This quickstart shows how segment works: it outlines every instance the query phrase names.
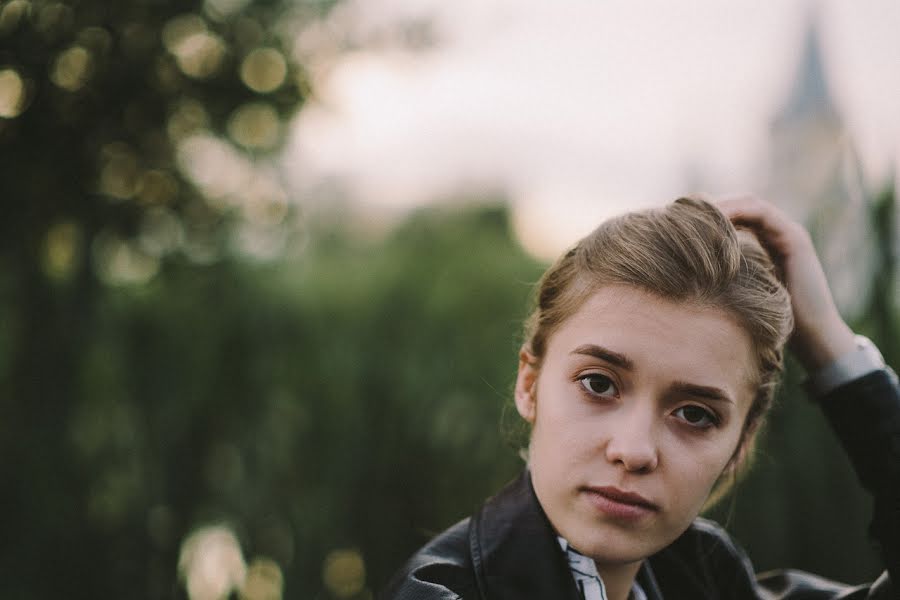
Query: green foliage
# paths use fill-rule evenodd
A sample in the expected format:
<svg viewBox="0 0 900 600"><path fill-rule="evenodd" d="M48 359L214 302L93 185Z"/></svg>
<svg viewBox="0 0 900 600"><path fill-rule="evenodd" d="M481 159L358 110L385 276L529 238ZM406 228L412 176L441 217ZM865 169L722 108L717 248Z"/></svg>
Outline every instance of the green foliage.
<svg viewBox="0 0 900 600"><path fill-rule="evenodd" d="M365 559L370 587L378 585L427 536L466 514L518 470L521 463L498 429L514 374L519 329L530 287L541 271L511 240L503 209L485 209L459 215L421 213L383 243L359 243L336 232L327 243L313 243L299 264L285 261L263 265L226 261L205 268L173 261L146 287L107 288L97 296L97 316L75 363L77 385L58 449L80 476L27 493L58 511L62 497L72 512L22 532L35 547L35 561L60 529L80 532L80 544L59 552L62 560L84 555L80 586L84 597L138 597L145 588L157 597L171 595L180 543L195 526L225 522L238 532L246 555L274 558L284 570L287 596L310 597L322 591L322 563L330 551L356 547ZM54 585L17 572L15 579L34 597L52 597Z"/></svg>
<svg viewBox="0 0 900 600"><path fill-rule="evenodd" d="M174 475L156 457L175 456L187 463L184 446L168 445L191 431L169 429L195 425L179 413L152 413L140 401L139 384L184 399L188 406L203 406L195 384L167 388L164 358L156 371L143 371L142 341L156 342L147 322L132 322L140 298L119 298L103 285L150 280L159 269L181 269L184 279L194 279L189 263L209 263L232 255L237 233L250 226L272 237L291 227L284 192L274 184L223 188L214 177L197 178L195 138L229 156L249 175L265 174L266 158L281 145L283 122L301 105L307 88L302 68L291 60L286 43L303 10L286 12L282 1L148 0L135 2L10 0L0 2L0 173L3 209L0 219L0 452L0 478L5 488L0 576L7 597L170 597L174 557L155 555L146 539L150 528L160 540L179 528L179 514L157 509L152 519L134 507L147 500L148 487ZM198 369L220 358L207 347L193 348L180 338ZM328 1L307 12L327 11Z"/></svg>

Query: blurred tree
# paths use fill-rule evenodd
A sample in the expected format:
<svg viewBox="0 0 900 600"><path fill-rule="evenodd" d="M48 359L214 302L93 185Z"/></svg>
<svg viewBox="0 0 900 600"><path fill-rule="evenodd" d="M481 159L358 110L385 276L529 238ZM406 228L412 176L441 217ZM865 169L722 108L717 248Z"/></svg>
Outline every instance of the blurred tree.
<svg viewBox="0 0 900 600"><path fill-rule="evenodd" d="M93 572L109 594L124 598L146 588L169 597L180 543L194 527L222 522L237 532L246 555L275 560L283 571L287 597L366 597L432 532L463 516L520 469L520 462L500 431L501 416L514 375L518 333L530 285L541 269L513 242L504 210L487 208L455 215L433 210L419 214L384 242L363 242L341 231L319 232L300 265L279 261L263 264L224 261L201 269L186 263L172 265L143 287L110 289L100 296L90 337L81 349L80 394L65 434L84 471L82 480L56 484L70 497L83 495L86 538L79 549L92 557ZM34 490L31 495L55 507L59 500ZM45 538L51 533L31 527L32 534Z"/></svg>
<svg viewBox="0 0 900 600"><path fill-rule="evenodd" d="M146 595L146 544L123 525L119 495L140 493L128 436L139 435L116 422L131 410L128 402L114 402L90 418L110 420L123 447L114 459L118 469L98 476L98 463L72 450L78 443L68 428L82 404L94 401L96 378L112 374L115 356L87 354L96 326L102 286L147 281L170 262L210 263L238 248L266 252L257 240L278 238L278 230L290 226L286 196L266 159L281 144L284 122L300 105L307 89L302 69L291 57L290 44L297 20L327 10L330 3L300 4L269 0L145 0L132 2L11 0L0 2L0 183L4 205L0 219L0 263L3 292L0 379L4 539L0 556L0 576L10 597L121 597ZM99 529L92 515L120 515Z"/></svg>

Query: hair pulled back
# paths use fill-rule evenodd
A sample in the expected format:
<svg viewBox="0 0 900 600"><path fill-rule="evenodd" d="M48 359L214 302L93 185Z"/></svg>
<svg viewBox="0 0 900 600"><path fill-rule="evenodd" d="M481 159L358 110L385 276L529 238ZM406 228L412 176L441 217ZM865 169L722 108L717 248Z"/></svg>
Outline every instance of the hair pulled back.
<svg viewBox="0 0 900 600"><path fill-rule="evenodd" d="M540 365L545 354L548 340L564 321L574 314L594 291L605 285L622 284L632 286L670 301L720 309L732 316L749 335L755 360L756 391L732 466L741 466L748 451L749 442L770 407L783 365L783 349L793 327L789 295L779 279L773 262L752 233L736 229L716 207L702 199L693 197L680 199L662 208L628 213L604 222L556 261L543 275L538 285L534 308L525 325L525 347ZM717 490L714 494L717 498L725 490Z"/></svg>

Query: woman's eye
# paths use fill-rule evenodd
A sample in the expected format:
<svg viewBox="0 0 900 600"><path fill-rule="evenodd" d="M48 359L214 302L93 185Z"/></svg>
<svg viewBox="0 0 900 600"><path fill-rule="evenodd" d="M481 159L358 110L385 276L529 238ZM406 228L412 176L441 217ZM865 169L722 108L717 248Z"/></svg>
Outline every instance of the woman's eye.
<svg viewBox="0 0 900 600"><path fill-rule="evenodd" d="M674 414L679 418L692 426L700 428L707 428L718 424L718 420L712 412L706 409L696 405L686 405L677 409Z"/></svg>
<svg viewBox="0 0 900 600"><path fill-rule="evenodd" d="M604 396L615 396L618 392L614 383L609 377L598 374L587 374L580 378L581 383L586 390L595 395Z"/></svg>

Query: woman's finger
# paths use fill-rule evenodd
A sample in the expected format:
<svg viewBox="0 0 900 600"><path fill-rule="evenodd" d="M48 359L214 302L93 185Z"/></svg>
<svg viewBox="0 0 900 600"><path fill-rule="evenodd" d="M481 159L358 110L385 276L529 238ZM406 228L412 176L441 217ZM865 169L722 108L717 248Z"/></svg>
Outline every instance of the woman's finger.
<svg viewBox="0 0 900 600"><path fill-rule="evenodd" d="M782 256L789 256L811 244L805 230L785 213L774 205L751 195L731 195L716 200L716 205L735 225L746 227L754 231L762 243L772 251Z"/></svg>
<svg viewBox="0 0 900 600"><path fill-rule="evenodd" d="M795 330L792 342L800 360L809 368L815 368L828 363L854 345L852 333L841 318L834 304L825 275L807 231L776 206L751 195L741 194L716 199L715 204L735 225L750 228L783 269L786 285L791 297L795 319Z"/></svg>

